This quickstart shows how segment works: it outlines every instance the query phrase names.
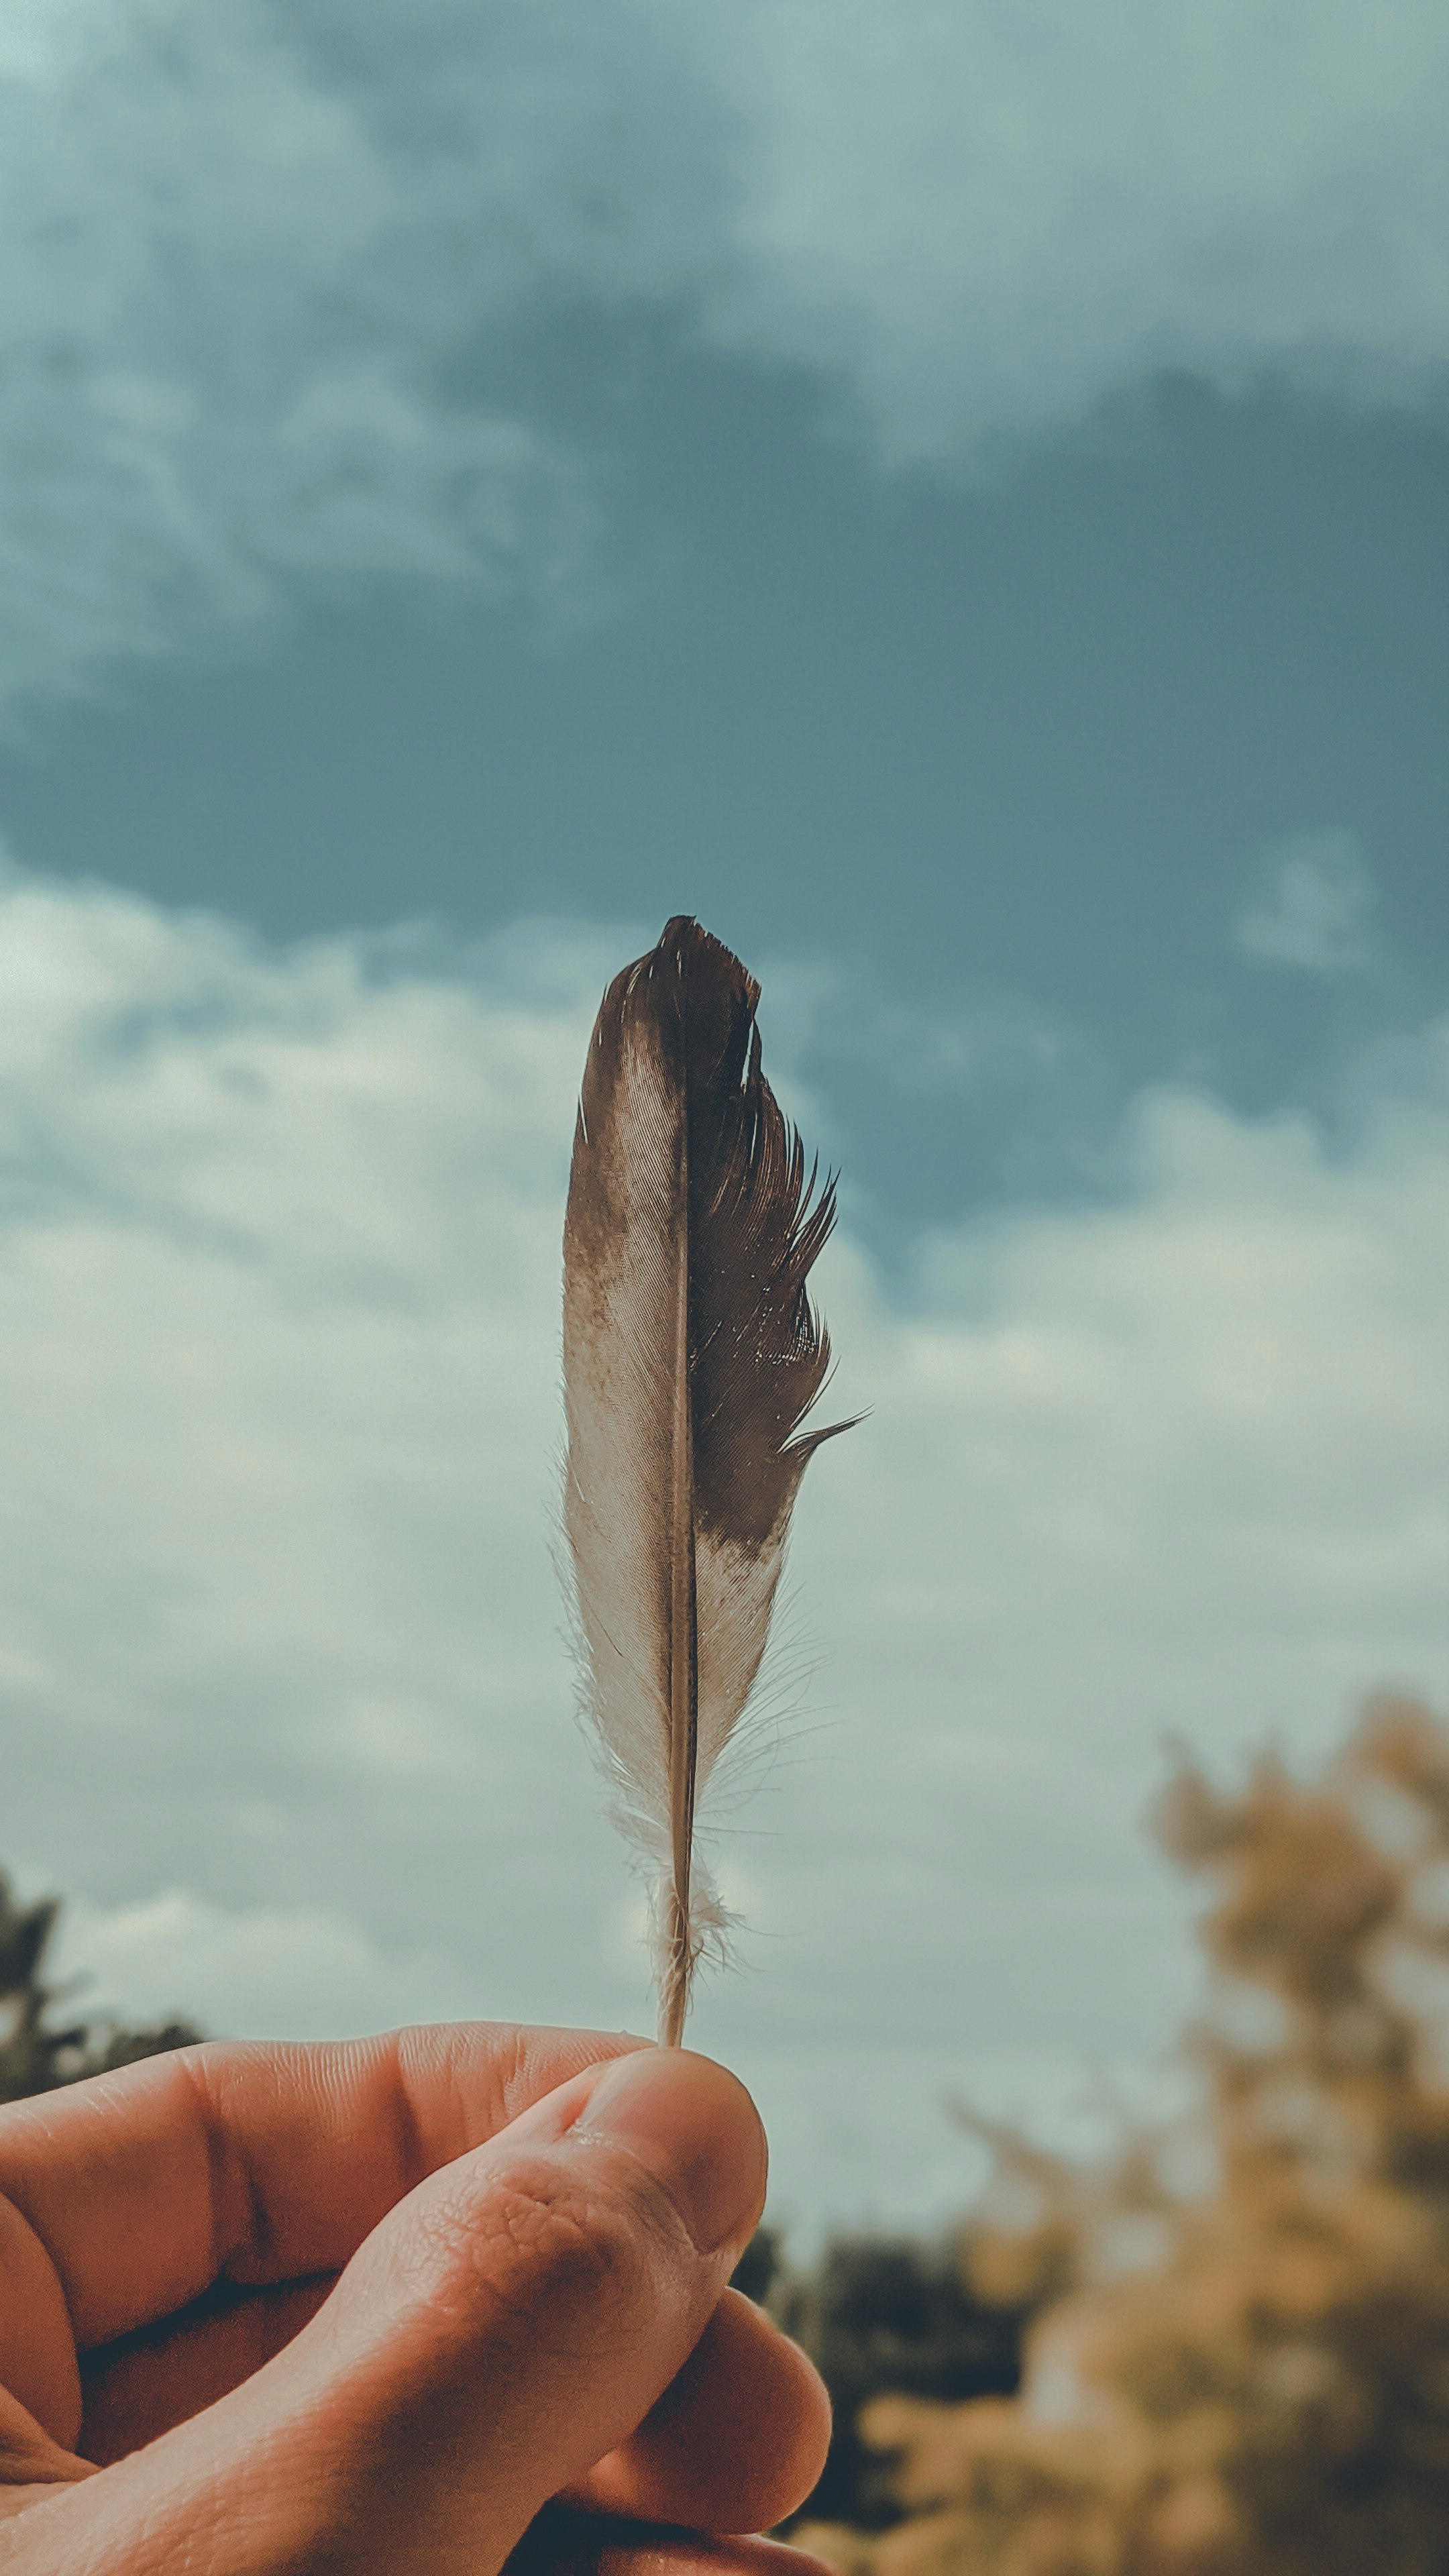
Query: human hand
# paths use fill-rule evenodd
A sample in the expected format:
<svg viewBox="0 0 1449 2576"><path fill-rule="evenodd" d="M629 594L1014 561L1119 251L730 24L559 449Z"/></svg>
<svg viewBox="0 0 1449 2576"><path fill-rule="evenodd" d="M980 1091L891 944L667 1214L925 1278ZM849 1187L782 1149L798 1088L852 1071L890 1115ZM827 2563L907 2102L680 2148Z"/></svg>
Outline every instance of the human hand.
<svg viewBox="0 0 1449 2576"><path fill-rule="evenodd" d="M283 2576L492 2576L528 2531L527 2563L583 2564L610 2531L609 2576L670 2576L696 2562L784 2556L757 2542L697 2548L686 2536L765 2529L804 2498L819 2471L829 2427L825 2392L803 2356L726 2283L763 2206L766 2154L754 2105L734 2078L706 2059L595 2034L460 2024L336 2046L205 2045L0 2110L0 2495L6 2576ZM584 2513L688 2528L644 2540L624 2520L585 2524Z"/></svg>

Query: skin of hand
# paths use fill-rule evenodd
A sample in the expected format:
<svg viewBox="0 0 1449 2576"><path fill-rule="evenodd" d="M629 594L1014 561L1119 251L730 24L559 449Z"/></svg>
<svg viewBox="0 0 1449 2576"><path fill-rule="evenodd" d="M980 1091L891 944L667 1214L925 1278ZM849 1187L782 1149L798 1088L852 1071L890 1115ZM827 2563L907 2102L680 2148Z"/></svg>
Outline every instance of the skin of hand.
<svg viewBox="0 0 1449 2576"><path fill-rule="evenodd" d="M711 2060L617 2036L472 2023L328 2046L203 2045L0 2109L0 2564L16 2576L486 2576L517 2552L520 2576L682 2576L704 2566L728 2576L820 2576L815 2563L765 2542L717 2537L765 2530L805 2498L823 2461L830 2420L824 2389L804 2356L727 2283L763 2207L767 2151L756 2111L740 2083Z"/></svg>

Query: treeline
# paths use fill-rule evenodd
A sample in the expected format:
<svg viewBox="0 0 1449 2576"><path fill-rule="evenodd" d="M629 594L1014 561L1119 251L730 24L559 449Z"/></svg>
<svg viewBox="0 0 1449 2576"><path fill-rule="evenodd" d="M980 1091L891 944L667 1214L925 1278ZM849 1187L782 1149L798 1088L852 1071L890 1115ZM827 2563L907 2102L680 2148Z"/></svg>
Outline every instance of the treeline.
<svg viewBox="0 0 1449 2576"><path fill-rule="evenodd" d="M830 2390L834 2414L833 2443L819 2484L804 2515L877 2533L903 2517L893 2466L862 2440L860 2422L869 2402L889 2392L946 2403L1014 2393L1021 2379L1023 2332L1032 2303L983 2297L974 2287L956 2239L925 2243L897 2237L847 2236L827 2242L816 2263L806 2270L789 2265L777 2232L762 2228L735 2277L736 2285L765 2305L778 2323L808 2351Z"/></svg>
<svg viewBox="0 0 1449 2576"><path fill-rule="evenodd" d="M45 1974L46 1953L53 1938L60 1909L54 1898L24 1906L17 1903L9 1879L0 1871L0 2103L39 2094L71 2082L189 2044L202 2034L181 2020L141 2030L129 2030L112 2021L56 2021L57 2008L65 2003L65 1991L48 1985Z"/></svg>

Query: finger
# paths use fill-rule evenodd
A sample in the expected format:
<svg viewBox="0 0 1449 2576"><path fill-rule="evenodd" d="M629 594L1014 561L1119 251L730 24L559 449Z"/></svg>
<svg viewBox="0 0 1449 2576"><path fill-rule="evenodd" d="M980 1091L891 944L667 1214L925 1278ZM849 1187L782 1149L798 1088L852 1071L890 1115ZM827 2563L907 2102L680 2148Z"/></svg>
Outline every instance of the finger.
<svg viewBox="0 0 1449 2576"><path fill-rule="evenodd" d="M551 2505L538 2516L507 2564L506 2576L834 2576L817 2557L774 2541L757 2538L712 2539L692 2530L626 2522Z"/></svg>
<svg viewBox="0 0 1449 2576"><path fill-rule="evenodd" d="M7 2390L0 2386L0 2510L13 2505L16 2494L76 2482L93 2474L91 2466L63 2449L28 2410Z"/></svg>
<svg viewBox="0 0 1449 2576"><path fill-rule="evenodd" d="M253 2292L210 2291L179 2316L143 2328L90 2355L81 2373L82 2409L77 2449L86 2460L107 2466L215 2404L283 2350L316 2313L335 2286L336 2275L323 2275L309 2281L281 2284Z"/></svg>
<svg viewBox="0 0 1449 2576"><path fill-rule="evenodd" d="M227 2535L244 2533L248 2565L326 2566L349 2576L440 2576L461 2566L492 2576L548 2498L627 2440L692 2351L760 2214L766 2177L763 2137L749 2095L723 2070L683 2052L651 2052L573 2079L494 2139L431 2176L376 2229L323 2307L282 2354L199 2418L17 2523L18 2536L43 2516L54 2564L86 2564L101 2540L123 2564L129 2531L144 2529L149 2565L185 2564L204 2531L210 2566L228 2567ZM22 2547L12 2576L27 2576L31 2563Z"/></svg>
<svg viewBox="0 0 1449 2576"><path fill-rule="evenodd" d="M79 2392L73 2335L62 2289L45 2247L19 2211L0 2198L0 2384L65 2447L72 2447L79 2418Z"/></svg>
<svg viewBox="0 0 1449 2576"><path fill-rule="evenodd" d="M651 2522L689 2524L716 2534L768 2531L806 2501L823 2469L831 2431L830 2402L823 2383L807 2358L748 2300L727 2290L692 2354L635 2433L587 2474L572 2500Z"/></svg>
<svg viewBox="0 0 1449 2576"><path fill-rule="evenodd" d="M219 2278L262 2284L340 2270L386 2212L425 2176L494 2135L523 2110L587 2066L645 2045L627 2035L465 2024L426 2027L338 2045L209 2045L174 2053L0 2111L0 2193L23 2215L54 2266L79 2346L99 2345L187 2305ZM0 2382L12 2357L0 2316Z"/></svg>
<svg viewBox="0 0 1449 2576"><path fill-rule="evenodd" d="M614 2514L729 2533L767 2530L801 2505L818 2479L830 2435L829 2399L811 2363L751 2302L727 2290L694 2351L637 2432L580 2480L574 2500ZM189 2314L138 2332L92 2356L84 2373L84 2410L77 2448L86 2460L108 2465L211 2406L279 2353L316 2313L335 2285L332 2275L252 2293L207 2294Z"/></svg>
<svg viewBox="0 0 1449 2576"><path fill-rule="evenodd" d="M829 2398L813 2366L753 2303L727 2290L694 2351L639 2429L580 2481L573 2501L613 2514L728 2533L769 2529L803 2504L821 2473L830 2434ZM84 2408L78 2450L90 2462L110 2464L212 2405L281 2351L314 2316L335 2285L332 2275L253 2293L203 2297L191 2314L139 2332L93 2356L84 2375Z"/></svg>

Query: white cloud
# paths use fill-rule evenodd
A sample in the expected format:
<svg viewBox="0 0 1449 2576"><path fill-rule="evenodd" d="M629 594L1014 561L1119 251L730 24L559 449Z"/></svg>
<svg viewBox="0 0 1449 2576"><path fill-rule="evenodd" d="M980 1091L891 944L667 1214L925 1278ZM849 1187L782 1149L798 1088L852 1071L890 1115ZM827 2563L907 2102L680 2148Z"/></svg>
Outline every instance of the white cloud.
<svg viewBox="0 0 1449 2576"><path fill-rule="evenodd" d="M0 1689L6 1769L6 1860L79 1900L68 1951L123 2013L191 2008L225 2029L344 2027L461 2010L640 2024L643 1964L619 1938L627 1887L573 1723L548 1547L557 1437L558 1224L573 1091L592 999L630 939L535 928L448 963L406 937L266 951L223 922L12 875L0 888ZM780 2133L779 2195L794 2210L938 2207L967 2171L936 2107L951 2068L999 2102L1046 2103L1074 2062L1141 2058L1172 2031L1191 1983L1181 1901L1137 1835L1168 1731L1226 1758L1272 1734L1310 1750L1332 1738L1362 1690L1397 1679L1449 1698L1449 1341L1449 1022L1357 1076L1334 1151L1301 1119L1254 1126L1193 1094L1149 1095L1134 1112L1130 1189L1114 1206L1010 1216L921 1246L913 1302L903 1310L848 1239L823 1264L844 1405L873 1411L812 1468L799 1511L792 1648L817 1665L803 1729L723 1835L727 1873L750 1892L746 1974L710 1988L697 2032L753 2077Z"/></svg>
<svg viewBox="0 0 1449 2576"><path fill-rule="evenodd" d="M313 2037L376 2024L394 1993L400 2020L421 1978L437 1974L435 1963L386 1959L357 1925L338 1913L309 1907L226 1910L174 1888L130 1904L101 1908L80 1901L64 1913L52 1971L72 1981L71 2009L99 2019L109 2012L133 2025L188 2017L220 2029L251 2024L279 2037Z"/></svg>
<svg viewBox="0 0 1449 2576"><path fill-rule="evenodd" d="M823 366L857 394L889 455L954 456L1076 419L1107 393L1174 366L1236 386L1267 372L1358 400L1418 400L1442 388L1449 348L1442 241L1449 223L1449 24L1436 0L1388 0L1369 18L1349 0L1206 0L1171 13L1142 0L1085 10L1065 0L1004 12L981 1L731 0L685 14L659 0L554 0L463 12L450 0L301 1L283 14L263 0L0 1L0 690L64 685L106 654L158 649L202 617L248 617L301 584L380 574L567 582L589 523L585 486L519 405L461 393L460 357L488 384L490 332L540 294L678 300L721 343Z"/></svg>
<svg viewBox="0 0 1449 2576"><path fill-rule="evenodd" d="M513 292L522 204L495 206L500 138L476 117L473 141L482 158L470 209L453 210L424 156L378 130L393 103L385 89L359 98L308 60L300 23L288 29L262 0L208 0L196 11L167 0L64 0L44 17L0 0L0 588L0 690L64 684L107 653L158 649L204 618L254 617L298 580L361 576L531 578L547 587L577 544L579 503L571 475L516 415L446 402L436 370ZM527 84L507 70L493 109L528 123ZM559 97L556 148L566 154L579 109ZM464 75L483 72L469 48L438 37Z"/></svg>
<svg viewBox="0 0 1449 2576"><path fill-rule="evenodd" d="M1266 856L1257 889L1242 906L1234 922L1235 944L1252 962L1328 977L1365 972L1374 966L1379 956L1376 928L1377 890L1355 836L1344 829L1299 833L1276 845Z"/></svg>
<svg viewBox="0 0 1449 2576"><path fill-rule="evenodd" d="M1449 181L1439 143L1449 86L1449 25L1433 0L1397 0L1369 23L1350 0L1293 0L1267 11L1255 0L1203 0L1171 11L1137 0L1085 8L1065 0L1006 10L982 0L911 0L886 12L863 0L744 0L707 20L716 75L743 95L743 183L735 221L746 265L713 309L744 340L843 367L858 385L892 453L940 455L998 434L1053 427L1157 368L1186 368L1236 386L1265 372L1370 399L1405 398L1443 381L1449 350L1449 290L1440 256Z"/></svg>

